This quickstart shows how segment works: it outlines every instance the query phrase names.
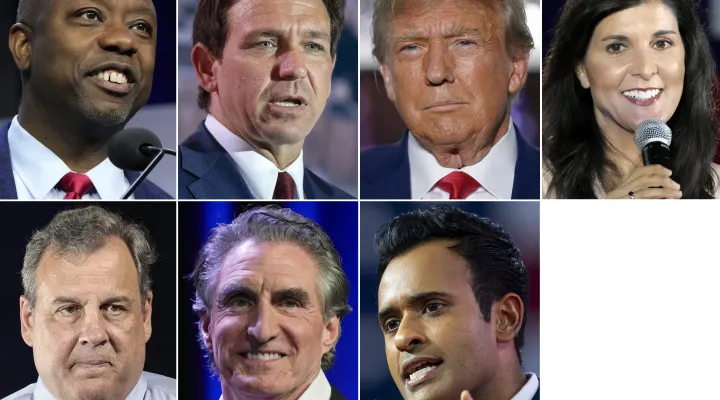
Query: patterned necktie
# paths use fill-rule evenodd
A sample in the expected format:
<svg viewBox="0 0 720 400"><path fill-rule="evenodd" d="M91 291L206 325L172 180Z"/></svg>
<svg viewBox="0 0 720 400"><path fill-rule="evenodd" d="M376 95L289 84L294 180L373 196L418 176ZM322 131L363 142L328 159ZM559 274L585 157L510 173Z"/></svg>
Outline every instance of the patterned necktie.
<svg viewBox="0 0 720 400"><path fill-rule="evenodd" d="M292 177L289 173L285 172L279 172L278 175L276 184L273 195L273 199L277 199L288 200L294 199L295 195L295 183Z"/></svg>

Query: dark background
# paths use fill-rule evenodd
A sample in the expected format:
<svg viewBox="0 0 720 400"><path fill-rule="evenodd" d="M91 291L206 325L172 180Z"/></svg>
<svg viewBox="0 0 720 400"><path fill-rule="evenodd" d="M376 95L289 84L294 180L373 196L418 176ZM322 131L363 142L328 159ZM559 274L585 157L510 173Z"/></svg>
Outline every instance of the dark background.
<svg viewBox="0 0 720 400"><path fill-rule="evenodd" d="M179 224L179 269L181 277L179 303L179 370L178 391L184 398L216 400L221 394L219 380L211 375L208 370L203 351L197 341L197 318L192 310L193 284L186 277L191 274L198 251L209 237L210 230L220 223L229 223L236 216L248 208L260 203L224 202L180 202L178 218ZM358 386L358 323L359 319L358 300L358 202L310 202L262 203L263 204L275 204L289 208L298 213L317 222L329 235L341 257L342 265L350 283L351 293L349 300L353 312L344 317L341 325L342 331L337 347L336 360L331 370L325 372L330 383L343 393L348 400L357 400Z"/></svg>
<svg viewBox="0 0 720 400"><path fill-rule="evenodd" d="M0 396L6 396L36 381L38 377L33 360L32 349L25 344L20 334L19 298L22 294L22 285L20 273L25 253L25 246L34 232L47 225L57 212L76 207L87 207L90 203L44 202L2 202L0 209L0 218L3 228L0 232L0 249L4 258L0 270L0 301L8 315L0 325L0 341L3 345L1 358L3 366L0 382ZM154 293L152 319L152 338L147 342L145 370L171 377L176 376L176 246L175 233L176 204L172 202L104 202L97 204L113 212L118 212L128 219L146 227L160 257L151 269L152 287Z"/></svg>
<svg viewBox="0 0 720 400"><path fill-rule="evenodd" d="M361 256L360 275L362 292L361 305L361 398L371 400L403 400L390 374L385 355L384 338L377 321L377 290L378 286L377 277L378 258L374 246L375 234L381 226L388 223L396 216L409 211L442 203L440 202L362 202L361 207L362 218L360 225L361 245L360 250ZM525 371L534 373L540 377L540 352L539 348L540 334L540 313L539 202L453 202L452 205L487 218L503 226L509 233L520 250L522 259L528 271L530 292L528 304L525 305L528 310L528 318L525 330L525 346L521 349Z"/></svg>

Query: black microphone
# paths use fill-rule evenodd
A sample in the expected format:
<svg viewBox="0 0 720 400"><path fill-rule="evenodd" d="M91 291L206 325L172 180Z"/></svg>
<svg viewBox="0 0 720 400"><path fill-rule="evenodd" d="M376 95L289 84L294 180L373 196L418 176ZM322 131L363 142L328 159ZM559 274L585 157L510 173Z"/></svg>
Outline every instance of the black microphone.
<svg viewBox="0 0 720 400"><path fill-rule="evenodd" d="M128 199L141 183L160 161L166 153L176 157L176 151L162 148L159 138L154 133L146 129L140 128L132 128L118 132L112 136L107 145L107 151L110 161L117 167L123 170L136 171L143 171L140 175L132 184L122 197L122 199Z"/></svg>
<svg viewBox="0 0 720 400"><path fill-rule="evenodd" d="M643 162L645 166L658 164L672 171L672 164L670 147L672 135L670 128L661 120L657 119L649 119L641 122L635 130L634 138L637 146L642 151Z"/></svg>

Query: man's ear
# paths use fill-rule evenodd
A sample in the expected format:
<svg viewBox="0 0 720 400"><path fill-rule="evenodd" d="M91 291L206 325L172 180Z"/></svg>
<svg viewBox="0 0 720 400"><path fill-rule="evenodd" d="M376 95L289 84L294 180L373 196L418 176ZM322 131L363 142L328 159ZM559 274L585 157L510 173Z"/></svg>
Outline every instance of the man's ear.
<svg viewBox="0 0 720 400"><path fill-rule="evenodd" d="M33 346L33 330L35 314L34 313L29 300L26 296L20 296L20 311L21 331L21 335L26 344L31 347Z"/></svg>
<svg viewBox="0 0 720 400"><path fill-rule="evenodd" d="M380 63L380 72L383 78L385 88L387 95L391 102L396 103L396 95L394 91L394 83L390 68L387 63Z"/></svg>
<svg viewBox="0 0 720 400"><path fill-rule="evenodd" d="M30 69L32 48L33 33L30 27L23 23L17 23L11 26L9 37L9 48L13 56L16 65L19 70L24 73Z"/></svg>
<svg viewBox="0 0 720 400"><path fill-rule="evenodd" d="M519 49L514 51L514 53L510 61L510 77L508 91L511 94L516 94L523 88L527 80L529 52L524 49Z"/></svg>
<svg viewBox="0 0 720 400"><path fill-rule="evenodd" d="M152 332L152 325L151 321L152 311L152 305L153 295L152 291L148 291L147 298L144 305L143 318L143 322L145 334L145 343L150 339Z"/></svg>
<svg viewBox="0 0 720 400"><path fill-rule="evenodd" d="M206 46L201 43L197 43L193 48L191 52L191 60L194 67L201 87L210 94L217 91L218 86L215 66L218 60Z"/></svg>
<svg viewBox="0 0 720 400"><path fill-rule="evenodd" d="M524 319L524 305L520 297L514 293L508 293L499 300L494 306L495 312L497 317L496 330L496 335L498 343L509 343L513 341L520 330Z"/></svg>
<svg viewBox="0 0 720 400"><path fill-rule="evenodd" d="M325 328L323 332L323 354L324 354L330 351L336 343L339 337L340 333L340 322L338 316L332 316L325 324Z"/></svg>
<svg viewBox="0 0 720 400"><path fill-rule="evenodd" d="M209 351L213 352L213 346L211 334L209 331L210 317L209 313L206 313L202 318L201 328L202 336L205 345Z"/></svg>

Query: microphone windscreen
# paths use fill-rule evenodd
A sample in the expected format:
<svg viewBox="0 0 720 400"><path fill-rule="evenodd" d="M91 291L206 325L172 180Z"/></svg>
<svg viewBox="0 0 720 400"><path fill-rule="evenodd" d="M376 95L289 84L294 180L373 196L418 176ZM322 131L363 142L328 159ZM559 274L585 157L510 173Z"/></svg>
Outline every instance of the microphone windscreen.
<svg viewBox="0 0 720 400"><path fill-rule="evenodd" d="M136 171L141 171L145 169L156 155L150 152L142 152L141 147L147 145L157 147L161 147L161 143L158 137L152 132L146 129L140 128L131 128L119 132L112 136L107 145L107 151L110 161L117 167L123 170Z"/></svg>
<svg viewBox="0 0 720 400"><path fill-rule="evenodd" d="M641 122L637 127L634 134L635 142L638 148L642 151L643 148L650 143L655 142L660 142L669 147L671 143L672 134L670 129L662 120L656 119L648 119Z"/></svg>

